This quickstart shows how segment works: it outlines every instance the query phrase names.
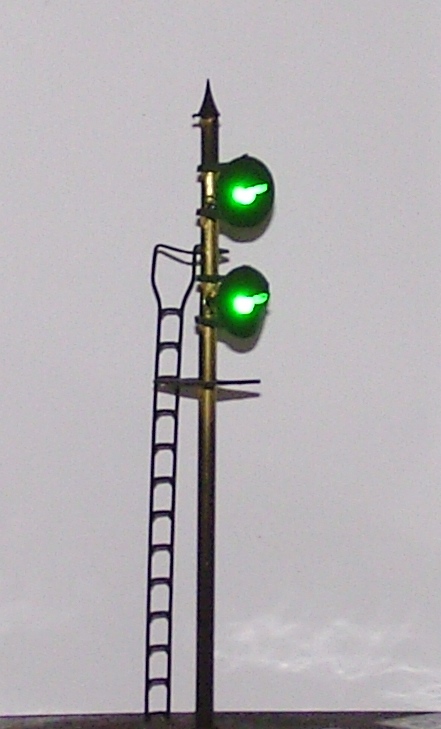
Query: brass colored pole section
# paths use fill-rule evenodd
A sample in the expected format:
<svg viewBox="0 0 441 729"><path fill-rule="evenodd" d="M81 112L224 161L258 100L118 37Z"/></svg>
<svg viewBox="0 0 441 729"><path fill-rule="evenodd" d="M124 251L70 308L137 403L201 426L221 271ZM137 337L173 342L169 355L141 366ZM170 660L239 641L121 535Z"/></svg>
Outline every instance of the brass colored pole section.
<svg viewBox="0 0 441 729"><path fill-rule="evenodd" d="M198 554L197 577L197 644L196 667L196 729L213 729L214 679L214 628L215 524L215 427L216 387L201 387L199 395L198 476ZM216 328L208 323L214 318L209 305L210 297L215 294L218 269L218 222L203 215L203 210L200 218L201 234L201 262L199 344L199 377L203 383L214 382L216 378L216 349L217 339ZM201 140L202 154L200 178L202 189L202 209L210 207L215 203L217 173L209 168L218 162L218 113L211 95L210 87L208 82L205 97L199 114L202 135Z"/></svg>

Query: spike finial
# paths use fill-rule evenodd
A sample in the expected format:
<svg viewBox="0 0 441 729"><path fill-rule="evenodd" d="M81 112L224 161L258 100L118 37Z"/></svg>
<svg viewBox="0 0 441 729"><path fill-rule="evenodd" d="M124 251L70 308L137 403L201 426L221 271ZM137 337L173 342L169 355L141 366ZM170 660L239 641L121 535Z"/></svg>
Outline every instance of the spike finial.
<svg viewBox="0 0 441 729"><path fill-rule="evenodd" d="M220 115L213 98L210 85L210 81L207 80L204 98L199 112L193 115L194 117L198 116L204 119L210 119L219 117Z"/></svg>

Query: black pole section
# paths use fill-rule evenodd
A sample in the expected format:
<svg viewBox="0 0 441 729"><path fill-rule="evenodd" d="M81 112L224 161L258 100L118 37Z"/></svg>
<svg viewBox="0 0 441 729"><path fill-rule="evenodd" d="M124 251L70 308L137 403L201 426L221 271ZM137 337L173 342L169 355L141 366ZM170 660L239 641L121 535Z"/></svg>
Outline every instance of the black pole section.
<svg viewBox="0 0 441 729"><path fill-rule="evenodd" d="M214 635L215 519L215 424L216 388L202 386L199 395L198 476L198 552L197 575L197 628L196 673L196 729L213 729L214 677ZM200 179L202 190L202 209L199 221L201 229L201 252L200 315L198 327L199 339L199 377L203 384L216 381L216 347L217 339L216 328L209 325L213 315L208 302L215 292L218 269L218 222L203 215L203 210L215 205L218 155L218 113L208 81L201 109L196 116L200 116L201 138L201 158Z"/></svg>

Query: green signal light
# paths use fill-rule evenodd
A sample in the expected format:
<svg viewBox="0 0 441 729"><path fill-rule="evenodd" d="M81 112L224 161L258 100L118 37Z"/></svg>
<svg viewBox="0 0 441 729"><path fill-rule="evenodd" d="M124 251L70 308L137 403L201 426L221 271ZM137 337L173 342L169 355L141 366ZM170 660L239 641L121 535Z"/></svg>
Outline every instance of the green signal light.
<svg viewBox="0 0 441 729"><path fill-rule="evenodd" d="M248 206L254 203L258 195L261 195L268 191L269 187L268 183L263 183L247 187L240 185L234 187L231 193L232 199L236 202L242 205Z"/></svg>
<svg viewBox="0 0 441 729"><path fill-rule="evenodd" d="M265 277L257 270L249 266L241 266L230 271L222 280L216 295L213 300L213 305L218 328L236 337L247 339L258 334L265 318L267 306L270 298L269 284Z"/></svg>
<svg viewBox="0 0 441 729"><path fill-rule="evenodd" d="M216 216L223 226L222 232L236 240L241 240L243 235L245 240L252 240L263 232L258 226L264 226L269 220L274 201L274 183L271 173L267 167L258 159L247 155L243 156L219 165L219 175L216 188Z"/></svg>
<svg viewBox="0 0 441 729"><path fill-rule="evenodd" d="M234 297L232 304L232 307L235 312L240 315L248 315L252 313L256 305L263 304L267 302L269 298L269 293L261 293L250 296L240 294Z"/></svg>
<svg viewBox="0 0 441 729"><path fill-rule="evenodd" d="M253 297L245 296L241 295L237 295L233 300L232 307L235 312L240 315L246 315L251 314L255 306L253 299Z"/></svg>

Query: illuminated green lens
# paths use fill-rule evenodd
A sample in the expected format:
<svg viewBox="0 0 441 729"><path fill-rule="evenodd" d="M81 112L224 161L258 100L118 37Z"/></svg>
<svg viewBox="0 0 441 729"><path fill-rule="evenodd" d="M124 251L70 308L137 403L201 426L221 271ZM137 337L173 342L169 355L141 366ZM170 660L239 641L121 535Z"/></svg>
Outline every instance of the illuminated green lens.
<svg viewBox="0 0 441 729"><path fill-rule="evenodd" d="M234 310L237 314L244 315L250 314L253 310L255 306L253 299L253 297L242 295L238 295L234 297L232 304Z"/></svg>
<svg viewBox="0 0 441 729"><path fill-rule="evenodd" d="M260 272L249 266L242 266L232 270L222 279L218 290L213 302L213 307L216 317L216 327L236 337L247 339L258 335L264 319L268 302L270 297L268 282Z"/></svg>
<svg viewBox="0 0 441 729"><path fill-rule="evenodd" d="M247 315L253 312L256 305L263 304L267 302L269 298L269 293L261 293L249 296L243 295L239 295L235 296L232 303L232 307L234 311L238 314L243 315Z"/></svg>
<svg viewBox="0 0 441 729"><path fill-rule="evenodd" d="M252 186L247 187L240 185L236 185L232 190L231 195L233 200L238 203L242 205L250 205L254 203L256 199L257 195L261 195L267 191L269 187L267 183L263 183Z"/></svg>
<svg viewBox="0 0 441 729"><path fill-rule="evenodd" d="M236 240L253 240L261 235L269 220L274 201L274 181L268 168L259 160L248 155L243 156L219 165L219 175L216 188L215 214L221 225L221 232Z"/></svg>

